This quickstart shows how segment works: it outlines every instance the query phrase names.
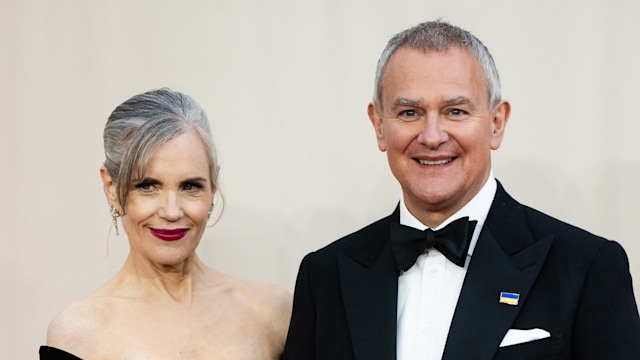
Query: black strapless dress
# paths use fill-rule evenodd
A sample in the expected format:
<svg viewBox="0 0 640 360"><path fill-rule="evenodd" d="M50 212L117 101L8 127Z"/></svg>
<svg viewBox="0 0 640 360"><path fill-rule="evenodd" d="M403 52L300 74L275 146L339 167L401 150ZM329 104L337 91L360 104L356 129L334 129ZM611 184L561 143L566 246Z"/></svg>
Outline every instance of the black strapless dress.
<svg viewBox="0 0 640 360"><path fill-rule="evenodd" d="M62 350L55 348L47 346L41 346L39 350L40 360L82 360L82 359Z"/></svg>

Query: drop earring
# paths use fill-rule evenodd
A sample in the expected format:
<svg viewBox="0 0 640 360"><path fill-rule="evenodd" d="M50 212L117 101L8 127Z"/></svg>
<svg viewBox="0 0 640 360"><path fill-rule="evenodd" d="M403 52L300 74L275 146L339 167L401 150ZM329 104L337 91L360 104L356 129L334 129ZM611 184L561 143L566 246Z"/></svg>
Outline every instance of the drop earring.
<svg viewBox="0 0 640 360"><path fill-rule="evenodd" d="M113 227L114 225L115 229L116 236L119 236L119 231L118 227L117 218L120 217L120 213L118 211L113 205L109 203L108 205L110 214L112 219Z"/></svg>
<svg viewBox="0 0 640 360"><path fill-rule="evenodd" d="M214 208L214 203L212 202L210 209L208 213L208 219L210 219Z"/></svg>

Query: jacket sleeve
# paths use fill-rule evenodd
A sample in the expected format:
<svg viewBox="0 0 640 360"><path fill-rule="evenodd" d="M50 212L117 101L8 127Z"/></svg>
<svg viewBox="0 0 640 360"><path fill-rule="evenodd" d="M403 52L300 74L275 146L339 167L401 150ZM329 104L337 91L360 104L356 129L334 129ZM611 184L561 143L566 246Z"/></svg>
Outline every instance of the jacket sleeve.
<svg viewBox="0 0 640 360"><path fill-rule="evenodd" d="M580 301L579 307L573 334L573 351L572 358L585 360L606 359L629 360L640 359L640 319L636 302L634 297L632 283L627 256L621 246L617 242L609 241L603 244L591 264Z"/></svg>

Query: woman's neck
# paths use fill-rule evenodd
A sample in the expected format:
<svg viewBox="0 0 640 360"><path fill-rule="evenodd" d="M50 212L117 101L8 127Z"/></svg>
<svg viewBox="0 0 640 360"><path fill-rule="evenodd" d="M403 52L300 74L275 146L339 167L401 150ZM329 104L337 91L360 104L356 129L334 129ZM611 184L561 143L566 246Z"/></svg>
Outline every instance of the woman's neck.
<svg viewBox="0 0 640 360"><path fill-rule="evenodd" d="M210 271L195 254L178 264L161 264L155 263L146 258L130 254L122 268L113 280L116 290L120 290L132 297L142 297L154 301L166 301L177 303L190 304L193 300L194 294L200 282L205 274Z"/></svg>

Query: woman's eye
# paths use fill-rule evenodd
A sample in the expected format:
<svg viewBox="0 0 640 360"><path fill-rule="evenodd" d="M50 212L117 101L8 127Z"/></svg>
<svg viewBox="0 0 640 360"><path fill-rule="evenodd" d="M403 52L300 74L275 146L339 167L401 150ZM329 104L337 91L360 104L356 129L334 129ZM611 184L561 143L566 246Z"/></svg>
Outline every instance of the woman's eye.
<svg viewBox="0 0 640 360"><path fill-rule="evenodd" d="M150 191L154 188L153 187L150 183L141 183L137 185L136 184L136 188L142 191Z"/></svg>
<svg viewBox="0 0 640 360"><path fill-rule="evenodd" d="M202 185L195 183L186 183L183 185L183 189L186 191L195 191L200 190L203 188Z"/></svg>

